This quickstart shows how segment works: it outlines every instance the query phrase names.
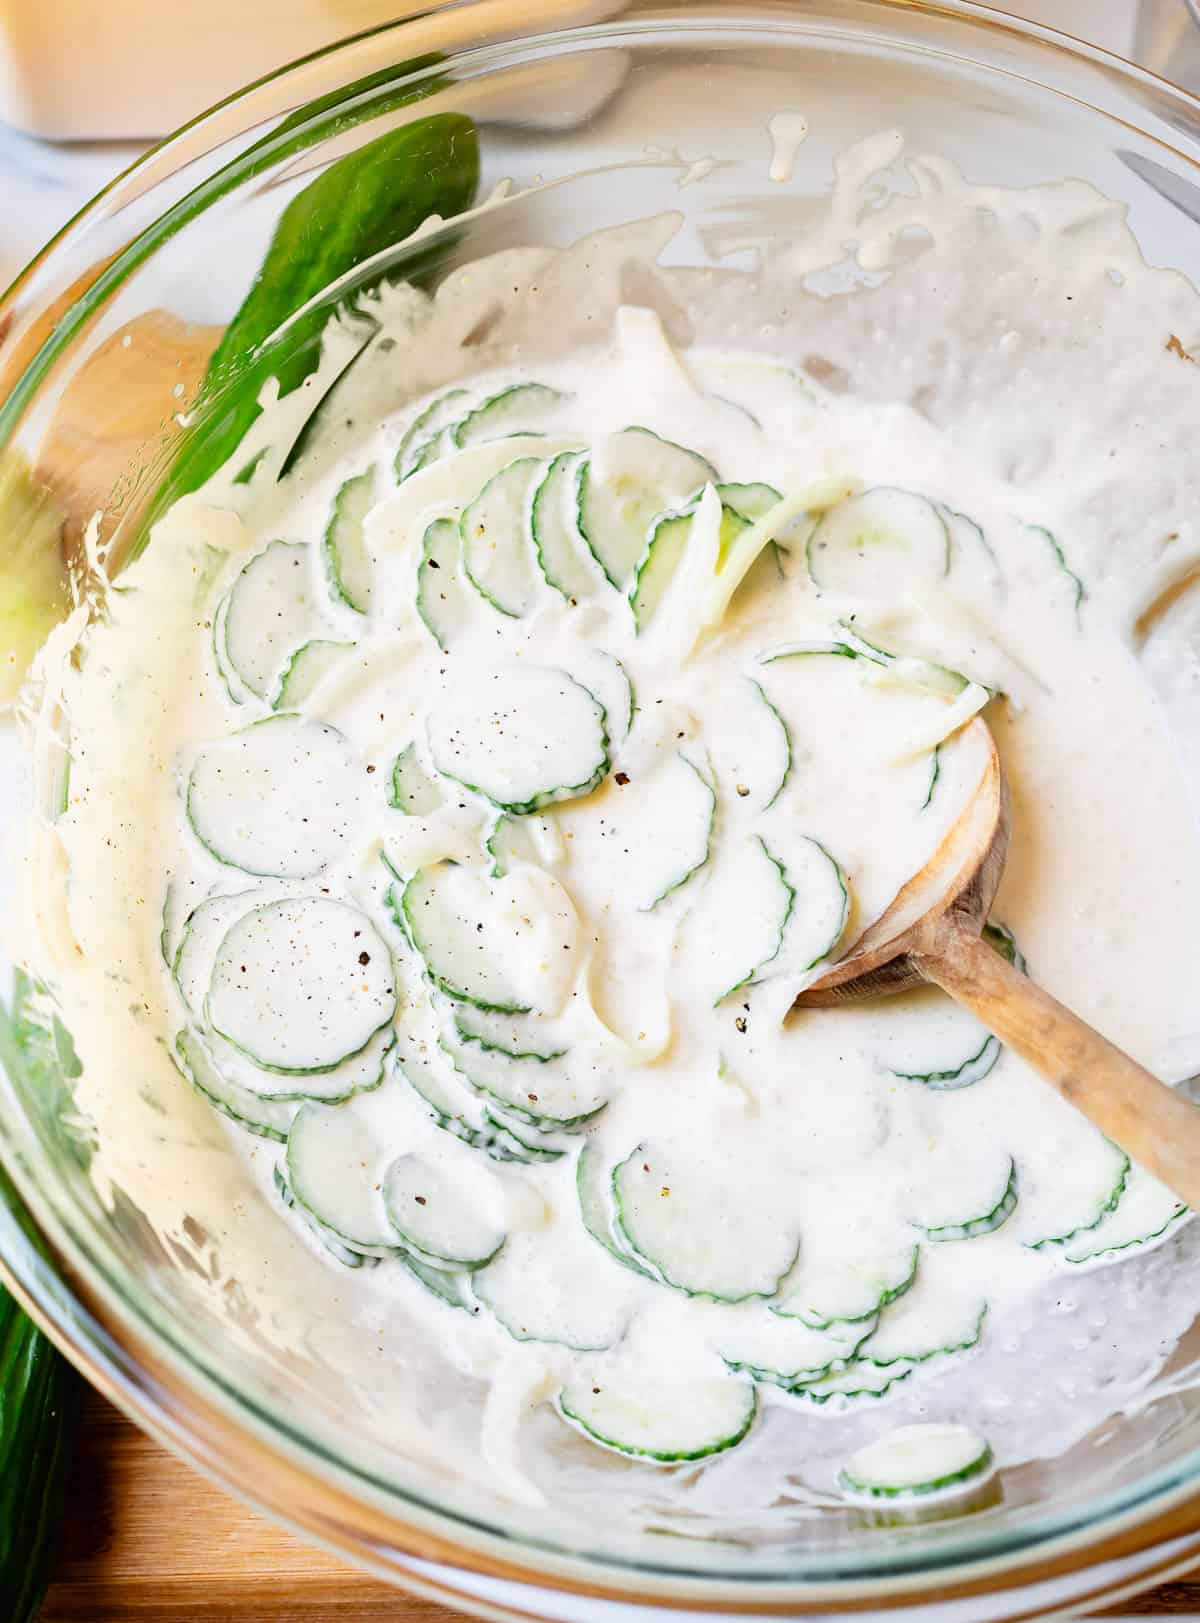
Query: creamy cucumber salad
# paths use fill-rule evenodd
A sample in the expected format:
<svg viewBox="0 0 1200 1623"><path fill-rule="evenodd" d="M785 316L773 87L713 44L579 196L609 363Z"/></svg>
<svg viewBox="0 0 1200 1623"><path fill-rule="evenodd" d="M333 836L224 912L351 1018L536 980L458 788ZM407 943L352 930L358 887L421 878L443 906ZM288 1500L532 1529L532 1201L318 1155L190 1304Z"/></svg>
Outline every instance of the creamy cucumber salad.
<svg viewBox="0 0 1200 1623"><path fill-rule="evenodd" d="M514 341L415 392L394 370L419 332L427 355L485 301L475 267L430 303L403 288L379 295L371 380L335 398L304 458L289 461L301 414L292 399L268 405L230 467L171 511L88 635L87 684L62 678L71 725L69 791L41 867L40 923L85 1068L109 1073L131 1017L144 1055L170 1056L174 1109L203 1100L259 1192L255 1217L333 1272L345 1325L370 1324L399 1368L407 1348L377 1328L398 1303L438 1358L484 1383L483 1458L509 1492L537 1496L517 1462L520 1417L554 1415L584 1443L654 1466L703 1461L852 1417L836 1480L849 1499L947 1492L1032 1449L1008 1438L1019 1349L1065 1343L1053 1317L1104 1301L1075 1351L1104 1385L1107 1276L1164 1282L1152 1257L1184 1231L1190 1213L936 989L838 1009L791 1012L798 991L849 946L936 848L980 775L979 716L997 737L1015 798L1014 849L986 939L1172 1082L1185 1079L1195 974L1182 932L1200 896L1191 812L1161 711L1110 601L1111 565L1014 467L1007 477L916 409L845 390L825 369L744 341L701 342L655 301L615 301L602 325L531 357ZM553 255L505 256L494 277L529 301ZM327 335L330 376L351 337Z"/></svg>

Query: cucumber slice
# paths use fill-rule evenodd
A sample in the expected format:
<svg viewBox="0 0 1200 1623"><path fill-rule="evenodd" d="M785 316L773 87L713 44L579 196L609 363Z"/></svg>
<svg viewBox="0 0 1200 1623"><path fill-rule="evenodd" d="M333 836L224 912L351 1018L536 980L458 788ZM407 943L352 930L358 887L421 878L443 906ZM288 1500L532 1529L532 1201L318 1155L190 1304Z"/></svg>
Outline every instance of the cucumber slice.
<svg viewBox="0 0 1200 1623"><path fill-rule="evenodd" d="M656 515L684 506L708 483L717 483L717 473L705 459L641 427L631 427L605 438L579 466L576 493L578 530L609 581L618 591L625 591L646 546L649 527Z"/></svg>
<svg viewBox="0 0 1200 1623"><path fill-rule="evenodd" d="M1077 1264L1111 1258L1130 1249L1147 1247L1165 1237L1192 1212L1166 1186L1137 1166L1132 1165L1116 1206L1092 1227L1078 1233L1063 1243L1061 1253L1067 1262Z"/></svg>
<svg viewBox="0 0 1200 1623"><path fill-rule="evenodd" d="M462 514L460 524L464 573L483 598L501 613L512 618L524 617L535 603L541 580L530 536L530 501L544 465L531 457L516 460L491 478Z"/></svg>
<svg viewBox="0 0 1200 1623"><path fill-rule="evenodd" d="M511 934L496 923L483 880L460 865L445 863L420 871L406 885L400 903L406 931L435 985L450 998L502 1013L528 1013L532 1005L521 1000L522 995L509 969Z"/></svg>
<svg viewBox="0 0 1200 1623"><path fill-rule="evenodd" d="M227 616L230 596L228 591L219 602L213 616L211 641L214 664L219 678L229 700L236 705L242 705L252 696L230 663L225 650Z"/></svg>
<svg viewBox="0 0 1200 1623"><path fill-rule="evenodd" d="M1055 1249L1077 1243L1086 1246L1089 1234L1116 1210L1131 1175L1132 1164L1126 1154L1071 1110L1058 1115L1058 1131L1047 1130L1035 1145L1027 1145L1022 1152L1020 1166L1022 1193L1018 1237L1033 1249Z"/></svg>
<svg viewBox="0 0 1200 1623"><path fill-rule="evenodd" d="M897 1428L857 1450L842 1469L839 1480L848 1493L874 1500L892 1500L924 1497L974 1485L993 1470L993 1452L986 1441L968 1427L956 1424L928 1422Z"/></svg>
<svg viewBox="0 0 1200 1623"><path fill-rule="evenodd" d="M438 1049L419 1051L406 1044L402 1057L393 1060L395 1073L412 1088L429 1110L437 1126L471 1148L481 1151L498 1162L532 1160L520 1144L498 1124L487 1119L475 1100L455 1075L447 1057Z"/></svg>
<svg viewBox="0 0 1200 1623"><path fill-rule="evenodd" d="M273 1181L276 1192L286 1210L296 1212L330 1255L343 1266L356 1270L377 1267L381 1259L376 1256L369 1256L348 1247L298 1203L288 1183L286 1175L281 1166L277 1163L273 1170Z"/></svg>
<svg viewBox="0 0 1200 1623"><path fill-rule="evenodd" d="M684 923L684 951L688 983L695 985L706 1003L715 1006L739 989L755 981L780 952L796 895L781 864L760 835L747 835L735 841L716 858L713 874L695 910Z"/></svg>
<svg viewBox="0 0 1200 1623"><path fill-rule="evenodd" d="M696 514L694 506L681 511L662 514L652 521L646 542L629 587L629 596L638 633L645 631L667 595L688 547ZM725 554L741 532L747 528L747 521L731 508L722 505L719 532L720 557Z"/></svg>
<svg viewBox="0 0 1200 1623"><path fill-rule="evenodd" d="M440 1044L471 1087L508 1113L544 1131L573 1130L595 1117L608 1102L615 1084L615 1076L594 1064L572 1061L570 1054L561 1054L552 1059L516 1058L500 1053L459 1027L444 1032Z"/></svg>
<svg viewBox="0 0 1200 1623"><path fill-rule="evenodd" d="M210 1104L227 1117L254 1135L281 1143L285 1142L297 1107L293 1104L262 1099L253 1093L227 1081L214 1066L200 1039L191 1030L181 1030L176 1037L174 1058L182 1074Z"/></svg>
<svg viewBox="0 0 1200 1623"><path fill-rule="evenodd" d="M592 803L558 814L568 845L569 875L605 877L611 886L614 902L648 914L684 886L707 863L716 811L716 795L705 773L683 753L673 751L643 775L611 777Z"/></svg>
<svg viewBox="0 0 1200 1623"><path fill-rule="evenodd" d="M579 925L571 902L557 882L539 870L523 869L496 882L467 865L444 863L419 871L405 886L401 906L408 933L434 984L451 999L506 1014L538 1012L554 1016L563 1007L576 971L571 954L578 941Z"/></svg>
<svg viewBox="0 0 1200 1623"><path fill-rule="evenodd" d="M564 1158L567 1149L545 1144L541 1130L519 1120L496 1106L484 1112L485 1123L497 1136L497 1143L502 1147L504 1159L533 1163L549 1164Z"/></svg>
<svg viewBox="0 0 1200 1623"><path fill-rule="evenodd" d="M565 452L551 461L534 493L530 520L532 541L538 564L547 583L572 604L591 596L605 581L578 530L576 516L576 488L582 452Z"/></svg>
<svg viewBox="0 0 1200 1623"><path fill-rule="evenodd" d="M434 707L427 723L432 762L438 772L493 802L499 809L519 814L590 793L603 779L610 767L604 709L588 690L563 671L515 663L505 666L470 669Z"/></svg>
<svg viewBox="0 0 1200 1623"><path fill-rule="evenodd" d="M941 744L937 744L932 750L930 756L930 772L926 792L921 804L920 810L927 809L932 802L941 776Z"/></svg>
<svg viewBox="0 0 1200 1623"><path fill-rule="evenodd" d="M294 650L310 638L320 619L314 583L309 545L275 540L245 565L231 588L219 621L223 639L219 644L221 660L253 695L265 701L277 686L281 667Z"/></svg>
<svg viewBox="0 0 1200 1623"><path fill-rule="evenodd" d="M729 1322L713 1329L709 1339L731 1371L748 1374L755 1380L788 1389L818 1380L844 1368L874 1329L873 1319L857 1324L841 1324L823 1331L807 1326L797 1319L784 1319L758 1306L748 1311L745 1306L722 1314Z"/></svg>
<svg viewBox="0 0 1200 1623"><path fill-rule="evenodd" d="M666 1284L687 1294L728 1302L773 1296L796 1259L796 1236L753 1212L735 1190L724 1188L686 1155L640 1144L614 1171L612 1181L616 1226L630 1250Z"/></svg>
<svg viewBox="0 0 1200 1623"><path fill-rule="evenodd" d="M558 1344L579 1351L599 1351L615 1345L625 1333L642 1288L628 1271L617 1268L583 1233L569 1209L544 1228L513 1233L497 1258L471 1281L476 1295L515 1340Z"/></svg>
<svg viewBox="0 0 1200 1623"><path fill-rule="evenodd" d="M206 1004L207 1018L214 1030L265 1070L287 1075L326 1072L365 1048L377 1031L391 1020L397 1001L389 951L366 915L350 905L322 896L257 905L231 926L218 948Z"/></svg>
<svg viewBox="0 0 1200 1623"><path fill-rule="evenodd" d="M323 557L330 591L335 601L360 614L369 613L371 597L372 565L365 537L365 521L374 503L375 473L372 469L344 482L336 495L331 516L323 536Z"/></svg>
<svg viewBox="0 0 1200 1623"><path fill-rule="evenodd" d="M973 1085L992 1072L1003 1046L981 1023L934 988L917 990L889 1000L889 1028L875 1055L889 1073L901 1080L918 1083L934 1091L950 1091Z"/></svg>
<svg viewBox="0 0 1200 1623"><path fill-rule="evenodd" d="M766 483L723 483L716 486L717 493L724 507L732 509L747 525L761 518L783 499L781 492Z"/></svg>
<svg viewBox="0 0 1200 1623"><path fill-rule="evenodd" d="M340 1103L359 1093L374 1091L383 1081L387 1060L395 1039L391 1028L384 1026L359 1052L328 1071L302 1075L283 1075L259 1067L232 1044L209 1028L203 1030L202 1039L213 1067L228 1085L261 1100L289 1104L311 1099L330 1104Z"/></svg>
<svg viewBox="0 0 1200 1623"><path fill-rule="evenodd" d="M185 929L195 907L203 898L207 883L190 873L185 875L174 875L168 878L164 890L159 941L162 959L168 969L173 970Z"/></svg>
<svg viewBox="0 0 1200 1623"><path fill-rule="evenodd" d="M1024 532L1043 547L1048 555L1052 570L1066 587L1068 596L1077 620L1087 593L1084 583L1078 574L1070 567L1063 549L1055 534L1044 526L1037 524L1026 524L1022 526Z"/></svg>
<svg viewBox="0 0 1200 1623"><path fill-rule="evenodd" d="M183 1002L193 1014L201 1015L217 951L226 933L260 898L255 889L208 897L191 910L184 923L172 965L172 973Z"/></svg>
<svg viewBox="0 0 1200 1623"><path fill-rule="evenodd" d="M476 1207L469 1192L440 1166L424 1155L410 1153L399 1157L387 1168L382 1193L387 1218L406 1251L432 1267L471 1272L491 1264L505 1242L504 1230Z"/></svg>
<svg viewBox="0 0 1200 1623"><path fill-rule="evenodd" d="M849 884L840 866L823 844L811 836L800 835L780 821L772 831L773 855L780 863L794 897L777 954L754 976L758 982L783 974L805 974L835 953L846 927L850 911Z"/></svg>
<svg viewBox="0 0 1200 1623"><path fill-rule="evenodd" d="M271 706L275 711L299 709L308 701L325 677L340 664L346 655L354 650L357 644L314 638L300 646L284 665Z"/></svg>
<svg viewBox="0 0 1200 1623"><path fill-rule="evenodd" d="M471 1290L469 1273L461 1271L455 1272L442 1269L424 1263L410 1255L402 1255L399 1260L427 1291L450 1307L478 1314L480 1309Z"/></svg>
<svg viewBox="0 0 1200 1623"><path fill-rule="evenodd" d="M571 674L604 708L606 730L614 750L625 743L633 726L636 706L633 687L625 667L617 657L597 646L571 650Z"/></svg>
<svg viewBox="0 0 1200 1623"><path fill-rule="evenodd" d="M465 408L469 392L463 388L454 388L441 395L419 413L403 436L396 454L394 465L397 482L401 482L414 472L428 442L433 439L444 429L454 424Z"/></svg>
<svg viewBox="0 0 1200 1623"><path fill-rule="evenodd" d="M851 497L824 514L808 539L807 556L810 575L818 588L853 594L890 597L923 584L941 581L951 566L949 532L941 512L925 497L896 487L880 486Z"/></svg>
<svg viewBox="0 0 1200 1623"><path fill-rule="evenodd" d="M388 803L392 808L409 815L428 817L440 810L445 803L443 793L434 776L427 767L416 743L411 743L397 755L393 765Z"/></svg>
<svg viewBox="0 0 1200 1623"><path fill-rule="evenodd" d="M936 1091L948 1091L970 1086L983 1079L992 1071L1002 1051L1002 1046L992 1034L986 1034L977 1049L960 1060L958 1055L933 1061L942 1065L941 1069L907 1071L891 1067L892 1073L901 1079L917 1082ZM907 1063L920 1065L926 1063L924 1055L907 1059Z"/></svg>
<svg viewBox="0 0 1200 1623"><path fill-rule="evenodd" d="M547 819L534 815L515 816L504 812L496 820L485 842L485 849L492 861L491 872L493 878L504 877L512 867L521 864L553 864L562 860L563 854L561 839L556 828Z"/></svg>
<svg viewBox="0 0 1200 1623"><path fill-rule="evenodd" d="M444 459L449 458L457 449L455 435L457 424L451 423L423 441L421 445L414 450L408 476L422 472Z"/></svg>
<svg viewBox="0 0 1200 1623"><path fill-rule="evenodd" d="M893 1364L883 1368L854 1361L844 1369L810 1383L798 1383L788 1389L791 1396L822 1406L834 1399L842 1399L851 1402L856 1399L877 1400L887 1395L893 1387L911 1376L914 1365Z"/></svg>
<svg viewBox="0 0 1200 1623"><path fill-rule="evenodd" d="M923 1281L885 1311L880 1326L862 1344L857 1353L858 1362L885 1368L900 1364L911 1365L968 1350L979 1343L988 1304L979 1298L959 1298Z"/></svg>
<svg viewBox="0 0 1200 1623"><path fill-rule="evenodd" d="M546 1023L535 1018L523 1019L509 1015L486 1012L460 1002L454 1009L454 1025L460 1040L477 1046L486 1052L502 1055L515 1060L550 1061L562 1058L568 1052L564 1041L561 1046L558 1036L547 1029Z"/></svg>
<svg viewBox="0 0 1200 1623"><path fill-rule="evenodd" d="M786 722L760 684L752 679L747 679L765 710L770 742L764 758L772 761L772 769L766 776L756 798L761 802L755 808L764 813L774 805L785 788L790 776L793 758L791 735ZM741 786L736 791L741 797Z"/></svg>
<svg viewBox="0 0 1200 1623"><path fill-rule="evenodd" d="M429 524L423 535L421 558L418 564L415 604L420 619L443 652L448 652L454 642L460 638L470 623L476 595L459 573L462 544L458 522L443 517Z"/></svg>
<svg viewBox="0 0 1200 1623"><path fill-rule="evenodd" d="M198 840L219 862L257 876L298 879L310 878L343 855L362 813L362 771L344 737L332 728L287 712L266 718L200 750L187 783L186 817Z"/></svg>
<svg viewBox="0 0 1200 1623"><path fill-rule="evenodd" d="M631 1252L616 1224L612 1190L612 1169L594 1142L583 1144L576 1167L576 1188L581 1220L586 1231L620 1264L647 1280L655 1277Z"/></svg>
<svg viewBox="0 0 1200 1623"><path fill-rule="evenodd" d="M570 397L547 385L534 382L507 387L491 397L461 419L454 431L454 444L460 448L521 434L535 434L560 425L562 410Z"/></svg>
<svg viewBox="0 0 1200 1623"><path fill-rule="evenodd" d="M988 540L984 529L974 518L943 503L938 503L939 509L947 525L951 543L951 571L958 575L960 560L970 568L978 571L983 583L991 594L1002 593L1004 585L1003 575L995 552Z"/></svg>
<svg viewBox="0 0 1200 1623"><path fill-rule="evenodd" d="M994 1232L1006 1222L1016 1208L1018 1201L1018 1174L1014 1161L1008 1157L1003 1184L993 1183L990 1192L980 1195L976 1209L965 1208L963 1217L921 1225L927 1240L938 1243L967 1240ZM970 1168L967 1173L968 1178L977 1176L977 1168Z"/></svg>
<svg viewBox="0 0 1200 1623"><path fill-rule="evenodd" d="M355 1251L379 1257L393 1256L405 1250L389 1220L383 1198L384 1177L395 1152L386 1100L381 1111L377 1095L368 1095L333 1107L311 1102L300 1107L289 1131L286 1154L287 1181L296 1200L322 1227Z"/></svg>
<svg viewBox="0 0 1200 1623"><path fill-rule="evenodd" d="M748 1434L756 1417L757 1401L753 1383L736 1377L699 1377L668 1370L653 1371L644 1369L577 1377L560 1391L557 1407L564 1418L592 1440L627 1456L667 1464L703 1459L736 1447Z"/></svg>
<svg viewBox="0 0 1200 1623"><path fill-rule="evenodd" d="M823 1330L839 1324L857 1325L873 1324L880 1312L908 1292L917 1278L920 1251L917 1245L881 1249L826 1265L804 1266L781 1289L780 1300L771 1305L773 1313L785 1318L795 1317L815 1329Z"/></svg>

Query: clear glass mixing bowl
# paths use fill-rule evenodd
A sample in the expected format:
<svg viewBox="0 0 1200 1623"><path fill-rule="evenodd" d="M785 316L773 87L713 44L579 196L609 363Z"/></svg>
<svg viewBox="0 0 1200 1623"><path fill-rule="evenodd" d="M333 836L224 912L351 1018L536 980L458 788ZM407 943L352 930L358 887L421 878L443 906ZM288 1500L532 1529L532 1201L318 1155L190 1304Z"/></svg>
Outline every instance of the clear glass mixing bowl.
<svg viewBox="0 0 1200 1623"><path fill-rule="evenodd" d="M970 5L834 0L727 7L618 5L609 0L477 0L353 39L271 76L182 130L118 179L47 248L0 302L0 447L59 483L69 550L83 547L83 516L100 506L115 558L139 525L172 455L216 328L237 309L287 202L337 159L418 112L465 111L479 125L482 199L507 180L487 209L374 259L336 292L418 268L424 278L512 244L567 245L588 232L669 210L683 215L670 262L706 266L725 238L711 228L782 195L767 175L769 114L799 108L811 127L783 193L794 202L828 192L834 158L850 140L899 124L915 150L951 155L971 180L1014 188L1077 175L1123 203L1147 259L1200 277L1200 103L1137 69ZM744 1612L906 1608L975 1595L969 1615L989 1617L1092 1600L1166 1572L1200 1553L1200 1403L1184 1392L1117 1419L1062 1458L1006 1472L995 1501L967 1516L889 1524L832 1503L765 1538L709 1525L621 1534L564 1501L537 1512L508 1502L448 1461L399 1446L361 1369L277 1344L251 1317L199 1224L160 1234L127 1191L94 1187L70 1044L40 1003L36 1021L0 1022L0 1155L28 1208L28 1222L0 1213L0 1251L18 1292L73 1360L144 1425L246 1498L375 1570L494 1611L590 1616L612 1601ZM7 818L29 811L33 782L7 741ZM476 1573L540 1586L483 1590ZM386 1378L399 1385L420 1375L393 1361ZM159 384L146 393L148 352Z"/></svg>

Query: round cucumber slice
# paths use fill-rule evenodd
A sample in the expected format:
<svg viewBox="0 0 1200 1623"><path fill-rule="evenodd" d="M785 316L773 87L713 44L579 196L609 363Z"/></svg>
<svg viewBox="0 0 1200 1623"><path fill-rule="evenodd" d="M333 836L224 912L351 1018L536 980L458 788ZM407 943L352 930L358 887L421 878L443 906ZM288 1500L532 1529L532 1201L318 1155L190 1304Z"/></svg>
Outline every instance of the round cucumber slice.
<svg viewBox="0 0 1200 1623"><path fill-rule="evenodd" d="M521 868L499 880L491 880L475 866L445 862L420 870L405 887L401 906L407 932L431 979L449 998L501 1013L520 1014L534 1010L553 1016L563 1008L575 975L579 922L569 897L556 881L536 868Z"/></svg>
<svg viewBox="0 0 1200 1623"><path fill-rule="evenodd" d="M746 835L718 853L711 878L696 908L684 923L683 951L689 979L700 988L706 1002L715 1005L756 979L779 953L796 896L783 868L760 835Z"/></svg>
<svg viewBox="0 0 1200 1623"><path fill-rule="evenodd" d="M533 607L541 583L533 548L530 527L530 502L544 464L532 458L517 459L491 478L462 514L460 522L463 566L468 580L489 604L507 617L521 618Z"/></svg>
<svg viewBox="0 0 1200 1623"><path fill-rule="evenodd" d="M946 522L936 507L923 496L896 487L880 486L839 503L824 515L809 537L807 555L810 574L815 584L825 590L885 597L945 578L950 566L950 540Z"/></svg>
<svg viewBox="0 0 1200 1623"><path fill-rule="evenodd" d="M987 1441L965 1425L941 1423L923 1423L896 1428L853 1453L840 1474L841 1485L852 1494L874 1499L902 1499L961 1489L978 1482L993 1470L993 1454Z"/></svg>
<svg viewBox="0 0 1200 1623"><path fill-rule="evenodd" d="M364 1048L379 1029L391 1020L397 1000L389 951L367 917L349 904L322 897L270 903L251 910L232 926L218 948L206 1004L208 1020L214 1029L264 1069L289 1075L329 1071Z"/></svg>
<svg viewBox="0 0 1200 1623"><path fill-rule="evenodd" d="M782 493L772 486L759 482L746 483L724 483L715 487L723 505L731 509L747 523L751 523L761 518L783 499Z"/></svg>
<svg viewBox="0 0 1200 1623"><path fill-rule="evenodd" d="M468 394L465 388L454 388L439 396L420 412L403 435L395 457L394 467L397 481L401 482L416 469L427 444L443 430L453 425L465 410Z"/></svg>
<svg viewBox="0 0 1200 1623"><path fill-rule="evenodd" d="M671 1153L643 1144L616 1168L612 1181L616 1226L632 1252L669 1285L689 1295L735 1303L754 1297L772 1297L796 1260L797 1237L771 1214L756 1213L736 1191L722 1186L711 1172L695 1166L686 1151Z"/></svg>
<svg viewBox="0 0 1200 1623"><path fill-rule="evenodd" d="M464 634L478 601L478 594L460 577L461 537L458 523L454 519L440 518L430 523L424 532L421 557L417 567L417 583L415 604L418 616L439 647L445 652Z"/></svg>
<svg viewBox="0 0 1200 1623"><path fill-rule="evenodd" d="M295 710L304 705L327 675L341 663L345 656L355 648L355 644L322 639L314 639L305 643L289 658L282 671L272 704L273 710Z"/></svg>
<svg viewBox="0 0 1200 1623"><path fill-rule="evenodd" d="M375 473L371 470L346 481L338 491L322 543L322 550L330 591L335 601L360 614L369 613L371 599L372 567L365 536L365 522L374 501Z"/></svg>
<svg viewBox="0 0 1200 1623"><path fill-rule="evenodd" d="M175 1052L180 1072L218 1111L254 1135L282 1143L286 1142L289 1129L297 1108L295 1104L264 1099L228 1080L219 1072L200 1040L193 1031L185 1030L176 1035Z"/></svg>
<svg viewBox="0 0 1200 1623"><path fill-rule="evenodd" d="M216 954L222 940L234 923L262 898L254 889L208 897L193 908L184 922L172 964L172 973L181 997L188 1008L198 1016L202 1011Z"/></svg>
<svg viewBox="0 0 1200 1623"><path fill-rule="evenodd" d="M641 427L631 427L609 436L579 465L577 485L577 519L579 531L611 585L624 592L646 546L649 525L656 515L679 508L694 498L706 483L716 483L718 475L706 459Z"/></svg>
<svg viewBox="0 0 1200 1623"><path fill-rule="evenodd" d="M531 512L531 530L536 557L546 582L569 602L576 603L593 594L605 581L577 529L575 496L578 467L582 453L565 451L551 461L534 494Z"/></svg>
<svg viewBox="0 0 1200 1623"><path fill-rule="evenodd" d="M383 1200L387 1217L403 1245L416 1256L440 1268L472 1271L489 1265L505 1242L505 1230L478 1209L466 1189L426 1155L408 1154L397 1158L388 1168L383 1185Z"/></svg>
<svg viewBox="0 0 1200 1623"><path fill-rule="evenodd" d="M186 797L186 816L199 841L219 862L257 876L296 879L310 878L342 855L360 820L365 778L345 738L334 729L289 713L268 717L200 750L189 778Z"/></svg>
<svg viewBox="0 0 1200 1623"><path fill-rule="evenodd" d="M415 743L411 743L398 754L393 765L388 803L394 809L408 815L428 818L442 808L445 802L441 788L421 758L421 752Z"/></svg>
<svg viewBox="0 0 1200 1623"><path fill-rule="evenodd" d="M733 1376L691 1377L666 1371L655 1373L644 1371L635 1378L623 1372L613 1377L597 1371L592 1378L573 1379L559 1394L558 1406L562 1416L593 1440L624 1455L666 1464L702 1459L729 1450L745 1438L753 1424L758 1404L752 1382Z"/></svg>
<svg viewBox="0 0 1200 1623"><path fill-rule="evenodd" d="M949 1242L967 1240L994 1232L1006 1222L1016 1208L1018 1201L1018 1177L1016 1165L1010 1156L1007 1160L1003 1184L975 1197L975 1207L966 1209L961 1217L939 1216L937 1221L922 1225L927 1240L934 1242ZM979 1168L974 1166L965 1169L959 1186L979 1178ZM937 1197L944 1203L946 1197L943 1189Z"/></svg>
<svg viewBox="0 0 1200 1623"><path fill-rule="evenodd" d="M1164 1238L1191 1212L1166 1185L1135 1165L1130 1169L1116 1204L1095 1225L1072 1236L1062 1244L1062 1254L1068 1262L1079 1264L1115 1255L1135 1247L1144 1248Z"/></svg>
<svg viewBox="0 0 1200 1623"><path fill-rule="evenodd" d="M442 1034L442 1046L468 1084L485 1098L521 1120L549 1132L575 1130L604 1109L616 1080L612 1071L583 1056L577 1060L565 1053L548 1060L535 1057L514 1057L495 1051L459 1027Z"/></svg>
<svg viewBox="0 0 1200 1623"><path fill-rule="evenodd" d="M209 1028L203 1031L203 1042L214 1069L227 1085L258 1099L286 1104L309 1100L338 1103L381 1086L384 1077L386 1061L396 1038L390 1027L385 1026L359 1051L330 1070L296 1075L265 1070L234 1045Z"/></svg>
<svg viewBox="0 0 1200 1623"><path fill-rule="evenodd" d="M393 1256L404 1250L387 1216L382 1191L387 1166L394 1157L395 1146L391 1139L390 1101L381 1106L377 1095L368 1095L337 1106L306 1102L297 1113L289 1134L286 1154L287 1180L296 1200L324 1229L354 1249L368 1255Z"/></svg>
<svg viewBox="0 0 1200 1623"><path fill-rule="evenodd" d="M533 382L508 386L464 416L454 430L454 444L460 448L521 434L538 433L558 424L569 396L547 385Z"/></svg>
<svg viewBox="0 0 1200 1623"><path fill-rule="evenodd" d="M311 637L320 617L309 545L276 540L246 564L230 590L222 618L223 660L251 693L265 701L276 686L280 669L292 652Z"/></svg>
<svg viewBox="0 0 1200 1623"><path fill-rule="evenodd" d="M515 664L470 670L434 707L427 725L432 762L436 770L509 812L526 813L554 803L590 793L608 772L610 766L604 708L587 689L561 670Z"/></svg>

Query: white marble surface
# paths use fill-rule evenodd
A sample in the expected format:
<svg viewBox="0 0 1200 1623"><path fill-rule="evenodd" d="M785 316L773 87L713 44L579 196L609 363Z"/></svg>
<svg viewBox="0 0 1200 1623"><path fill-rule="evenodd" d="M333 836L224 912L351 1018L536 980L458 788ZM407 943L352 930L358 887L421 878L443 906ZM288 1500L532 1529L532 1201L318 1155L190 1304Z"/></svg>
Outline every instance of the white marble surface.
<svg viewBox="0 0 1200 1623"><path fill-rule="evenodd" d="M53 145L34 140L0 124L0 290L6 287L31 257L100 189L135 158L144 146L132 143ZM1196 65L1195 83L1200 88L1200 40L1191 59L1178 49L1189 27L1185 0L1139 0L1117 0L1010 0L1005 9L1090 40L1120 54L1133 56L1138 50L1152 59L1147 64L1162 72L1172 61Z"/></svg>
<svg viewBox="0 0 1200 1623"><path fill-rule="evenodd" d="M143 147L131 144L56 146L36 141L0 124L0 290L7 286L33 255L96 193L138 156Z"/></svg>

